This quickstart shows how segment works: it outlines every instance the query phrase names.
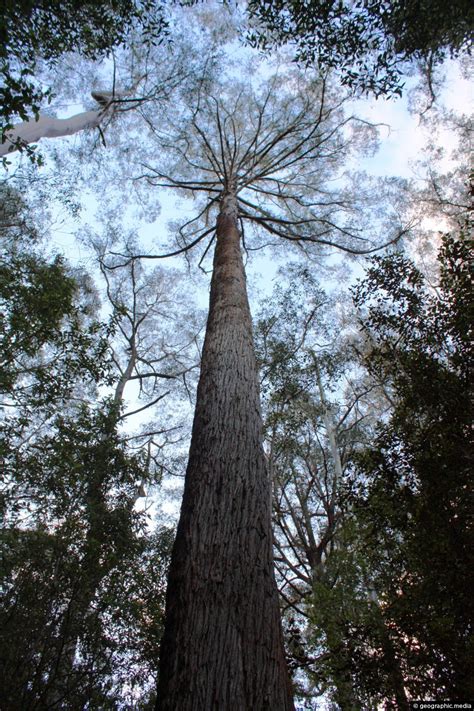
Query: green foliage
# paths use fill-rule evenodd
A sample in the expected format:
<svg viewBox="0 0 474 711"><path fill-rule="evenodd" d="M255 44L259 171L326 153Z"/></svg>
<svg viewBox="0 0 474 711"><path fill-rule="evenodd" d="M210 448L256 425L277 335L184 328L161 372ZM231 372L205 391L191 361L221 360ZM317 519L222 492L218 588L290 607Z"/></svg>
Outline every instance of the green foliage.
<svg viewBox="0 0 474 711"><path fill-rule="evenodd" d="M143 454L129 454L117 427L117 409L99 402L96 408L85 405L73 409L69 416L59 415L49 422L45 434L21 441L18 435L3 440L4 483L2 492L5 526L2 536L2 579L3 597L1 615L2 636L0 652L3 662L1 693L5 709L36 708L40 705L53 705L58 698L64 698L70 708L81 708L88 703L111 709L130 695L134 702L146 692L153 693L156 680L156 667L164 601L165 578L170 548L171 532L164 530L151 537L147 533L145 515L135 510L139 486L148 476ZM26 423L22 431L23 439L27 433Z"/></svg>
<svg viewBox="0 0 474 711"><path fill-rule="evenodd" d="M439 284L433 288L409 259L401 255L374 258L355 293L362 329L346 341L339 329L336 349L326 346L322 353L318 344L333 342L334 326L324 314L328 300L308 275L293 273L291 288L278 290L256 327L257 351L262 367L269 459L274 480L276 559L282 595L289 655L298 679L306 678L305 693L324 694L341 708L408 708L407 697L465 701L473 696L469 662L472 657L472 549L472 464L469 447L472 347L471 247L468 224L458 236L444 236L439 255ZM334 430L344 472L341 482L335 479L324 414L329 412L344 424ZM350 389L347 418L339 377L357 373L359 385ZM391 405L389 414L381 414L363 394L381 392ZM315 387L319 369L325 393L325 408Z"/></svg>
<svg viewBox="0 0 474 711"><path fill-rule="evenodd" d="M256 323L256 348L261 367L267 448L274 492L275 559L284 615L283 622L290 668L294 674L297 698L325 694L342 708L370 708L371 697L358 695L350 665L356 646L349 636L349 623L361 625L371 613L357 561L353 561L347 545L350 537L349 525L341 519L342 497L341 472L351 460L354 449L364 434L359 421L363 408L353 390L343 390L351 371L353 355L334 315L334 297L324 293L310 270L290 267L285 270L288 285L281 279ZM336 463L331 437L339 449Z"/></svg>
<svg viewBox="0 0 474 711"><path fill-rule="evenodd" d="M151 479L145 453L131 450L119 428L120 405L109 399L98 400L96 389L113 383L109 340L114 328L93 317L98 305L90 283L84 274L74 273L63 259L42 256L37 233L30 223L26 207L6 193L0 222L3 247L0 289L3 311L0 346L2 406L0 426L2 467L0 500L4 526L1 536L2 606L0 610L2 672L0 678L1 707L7 710L61 707L115 709L120 702L138 708L154 695L158 651L171 532L164 528L149 536L146 513L137 511L139 488Z"/></svg>
<svg viewBox="0 0 474 711"><path fill-rule="evenodd" d="M473 693L469 662L472 658L473 588L472 491L472 464L469 447L472 347L469 336L472 322L469 265L472 252L467 229L459 237L445 236L440 253L440 283L436 293L429 289L422 276L410 261L399 256L376 259L354 294L370 339L366 363L374 377L391 388L394 408L390 421L381 427L374 445L360 458L357 466L354 502L365 553L370 558L374 583L380 597L383 615L398 646L406 686L415 697L427 696L452 701L466 701Z"/></svg>
<svg viewBox="0 0 474 711"><path fill-rule="evenodd" d="M89 316L87 306L77 308L76 301L80 286L60 256L49 260L38 255L13 253L5 256L0 265L0 302L2 309L0 320L0 332L2 355L2 369L0 375L0 386L3 392L12 392L15 384L30 382L31 405L48 397L55 398L67 387L67 377L86 371L91 380L97 380L104 375L103 355L106 349L106 331L99 323L89 319L89 323L81 329L81 322Z"/></svg>
<svg viewBox="0 0 474 711"><path fill-rule="evenodd" d="M264 47L287 43L296 45L296 58L303 63L316 63L321 67L335 69L341 73L343 84L379 95L402 94L401 78L408 60L426 57L439 62L449 51L453 56L467 49L472 38L474 15L472 4L466 0L447 3L439 0L420 2L409 0L390 2L363 0L355 3L342 0L312 0L308 2L276 0L250 0L249 5L250 17L257 22L250 35L251 43Z"/></svg>
<svg viewBox="0 0 474 711"><path fill-rule="evenodd" d="M106 380L110 374L110 364L107 354L107 341L114 325L106 326L92 317L90 305L84 299L90 293L87 281L81 285L61 257L49 259L33 253L26 254L15 251L3 253L0 263L0 301L2 312L0 319L0 390L9 395L17 406L23 404L31 408L52 405L70 397L82 377L81 388Z"/></svg>
<svg viewBox="0 0 474 711"><path fill-rule="evenodd" d="M41 102L51 98L50 91L34 78L39 59L45 61L52 66L64 53L75 52L92 59L108 55L114 47L126 43L132 30L141 29L143 42L154 42L164 35L167 27L162 3L151 0L140 2L133 0L110 0L106 2L68 0L63 2L48 0L36 3L25 0L19 2L5 1L0 12L0 100L3 131L11 126L11 120L19 117L22 121L38 115Z"/></svg>
<svg viewBox="0 0 474 711"><path fill-rule="evenodd" d="M334 538L335 543L313 587L313 593L309 604L310 624L309 638L316 647L326 651L320 662L309 671L311 682L323 690L343 709L361 708L376 709L377 703L392 697L392 691L383 672L374 673L374 668L384 664L379 631L378 610L369 597L366 585L370 568L370 561L354 550L355 531L353 521L345 519L339 526ZM371 648L370 656L365 653L368 641Z"/></svg>
<svg viewBox="0 0 474 711"><path fill-rule="evenodd" d="M100 507L101 525L97 525L97 504L84 502L84 491L88 484L79 478L82 472L76 467L76 485L65 481L67 462L64 468L55 470L56 488L59 481L64 490L62 496L69 500L68 515L52 527L40 522L30 528L16 526L5 528L2 535L2 577L3 597L0 615L2 630L0 653L2 660L1 688L3 709L38 708L61 695L70 708L82 708L88 703L101 708L116 708L118 703L128 699L129 708L139 698L154 691L156 661L161 630L167 562L169 555L171 532L159 530L153 539L144 535L143 518L130 510L135 498L121 490L119 506L109 494ZM35 514L36 519L46 519L45 510L40 508ZM129 477L132 471L129 463L119 474ZM46 463L42 472L45 479L53 474ZM39 468L36 460L34 474L38 488ZM59 496L57 492L48 499L55 504ZM117 462L117 452L113 458L114 467Z"/></svg>
<svg viewBox="0 0 474 711"><path fill-rule="evenodd" d="M256 334L256 353L258 362L262 372L262 389L264 398L268 395L275 404L303 397L316 382L312 349L316 348L315 339L330 339L331 329L328 305L330 300L311 271L298 265L290 265L284 270L288 285L281 281L275 288L271 298L264 305L255 324ZM323 351L317 356L331 379L336 378L343 370L341 354L328 356Z"/></svg>

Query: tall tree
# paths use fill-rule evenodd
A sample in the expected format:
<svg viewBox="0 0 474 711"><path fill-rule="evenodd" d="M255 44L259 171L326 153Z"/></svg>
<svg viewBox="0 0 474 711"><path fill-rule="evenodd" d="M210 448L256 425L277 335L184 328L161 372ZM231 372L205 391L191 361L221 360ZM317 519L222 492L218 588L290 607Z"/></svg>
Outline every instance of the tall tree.
<svg viewBox="0 0 474 711"><path fill-rule="evenodd" d="M34 144L43 138L58 138L96 129L99 133L103 144L106 145L105 132L111 123L115 124L118 117L136 109L144 102L159 99L169 99L172 90L184 80L183 65L175 52L175 63L169 61L166 72L162 72L155 85L151 87L148 82L145 89L143 85L147 76L132 77L127 88L119 91L115 86L115 75L111 82L111 90L96 89L90 92L94 103L93 108L65 118L59 118L51 115L51 107L47 112L37 110L34 118L26 117L24 121L10 126L2 134L2 141L0 145L0 155L6 164L6 156L18 150L25 151L32 161L41 164L42 158L35 153ZM62 100L66 98L63 93Z"/></svg>
<svg viewBox="0 0 474 711"><path fill-rule="evenodd" d="M198 97L187 94L185 114L171 111L168 121L156 124L149 106L142 109L168 163L155 164L143 157L142 177L153 186L167 186L204 196L197 215L180 228L177 255L210 238L201 260L215 241L209 312L185 489L169 576L166 625L162 647L158 704L159 709L232 708L292 709L291 693L287 682L279 621L278 599L273 577L270 485L262 449L258 383L241 247L247 245L248 235L241 230L244 222L307 248L332 245L358 254L375 248L369 236L348 226L352 205L345 187L329 192L326 181L352 147L350 135L357 121L343 116L340 104L331 108L326 82L307 82L298 73L271 77L255 89L221 72L221 83L200 85ZM399 239L404 231L397 225L390 241ZM211 212L217 213L215 225L207 225ZM361 130L370 133L370 128L361 123Z"/></svg>
<svg viewBox="0 0 474 711"><path fill-rule="evenodd" d="M141 29L143 41L154 41L165 34L167 25L162 3L150 1L121 0L117 2L100 3L90 0L80 4L69 1L59 3L48 0L34 3L28 0L17 2L6 0L0 12L0 75L2 79L0 93L2 132L11 127L11 121L18 117L26 121L32 113L37 119L41 102L46 98L51 98L51 90L46 90L37 77L38 66L43 62L54 67L60 57L69 52L79 52L82 56L93 58L109 55L114 48L127 42L133 30Z"/></svg>
<svg viewBox="0 0 474 711"><path fill-rule="evenodd" d="M173 382L188 371L186 351L173 329L157 329L160 300L169 299L178 282L174 273L172 288L157 288L167 279L162 270L151 277L152 295L145 276L134 264L121 270L120 285L108 282L113 328L94 318L99 302L90 281L71 269L63 259L47 259L34 242L37 235L18 194L4 188L0 225L3 251L0 267L0 299L4 307L0 329L1 451L4 470L1 493L4 528L2 535L2 638L0 646L2 702L6 709L52 707L64 704L78 708L89 702L108 709L116 702L156 693L154 673L161 627L164 578L168 555L169 530L157 530L152 538L147 534L145 513L135 507L145 485L160 480L160 452L170 425L147 427L136 435L119 430L126 413L122 409L124 389L134 377L143 382L141 412L164 398L159 382ZM110 399L98 399L95 387L113 388ZM125 338L125 344L117 343L114 328ZM161 320L174 320L166 308ZM184 301L175 319L182 321ZM139 369L148 361L147 371Z"/></svg>
<svg viewBox="0 0 474 711"><path fill-rule="evenodd" d="M261 430L257 375L253 351L250 313L246 295L235 194L223 196L216 232L216 248L208 318L185 489L168 585L166 627L161 654L159 708L264 708L287 709L292 707L290 690L286 681L277 597L272 574L272 538L268 513L269 497L268 480L260 437Z"/></svg>
<svg viewBox="0 0 474 711"><path fill-rule="evenodd" d="M275 543L278 584L284 612L284 626L292 667L302 698L323 695L334 700L340 709L376 708L376 696L361 688L351 661L356 648L347 632L349 624L380 624L373 610L367 576L362 575L369 567L360 556L354 557L350 522L345 520L346 499L345 482L357 451L370 436L377 412L374 383L366 383L353 351L354 321L346 315L354 310L338 295L324 293L311 272L304 266L283 269L273 292L258 318L257 341L263 381L266 448L273 484ZM394 689L386 683L380 696L393 699Z"/></svg>

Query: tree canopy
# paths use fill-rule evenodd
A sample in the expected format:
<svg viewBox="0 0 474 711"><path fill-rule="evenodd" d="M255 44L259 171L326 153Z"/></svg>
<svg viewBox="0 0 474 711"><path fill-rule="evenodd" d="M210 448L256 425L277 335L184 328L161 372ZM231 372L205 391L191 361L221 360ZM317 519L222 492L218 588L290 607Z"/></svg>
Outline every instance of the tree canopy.
<svg viewBox="0 0 474 711"><path fill-rule="evenodd" d="M327 69L334 69L340 73L343 84L377 95L402 94L402 79L409 61L420 59L427 60L431 63L442 61L446 55L454 56L469 49L474 30L474 13L471 3L465 0L447 3L437 0L422 3L409 0L391 2L364 0L357 2L347 2L339 0L311 0L307 2L273 0L269 1L251 0L248 6L250 17L256 21L250 33L251 43L264 48L287 43L295 47L297 60L306 64L314 64Z"/></svg>
<svg viewBox="0 0 474 711"><path fill-rule="evenodd" d="M472 653L472 603L470 599L473 542L469 522L472 509L472 464L467 435L469 424L469 403L471 392L472 345L469 338L471 310L469 264L472 254L467 223L460 235L445 235L439 255L440 280L437 292L430 294L420 273L404 257L378 259L368 271L367 280L357 288L356 295L371 342L366 358L370 371L390 388L395 406L389 422L381 426L374 446L368 448L356 466L363 475L362 482L356 485L356 505L367 555L372 556L374 583L399 646L406 671L405 684L416 697L426 693L451 701L469 698L473 690L468 661Z"/></svg>
<svg viewBox="0 0 474 711"><path fill-rule="evenodd" d="M133 0L113 1L102 3L92 0L59 2L47 0L35 3L28 0L17 2L7 0L2 6L0 18L0 95L2 134L12 125L12 119L37 118L41 103L51 97L51 92L36 76L39 67L43 62L52 67L65 53L77 52L86 57L95 58L109 54L115 47L125 44L131 32L141 30L144 41L159 41L165 32L167 26L163 3L151 1L139 2Z"/></svg>
<svg viewBox="0 0 474 711"><path fill-rule="evenodd" d="M433 91L420 123L431 135L416 180L389 175L390 166L370 162L387 127L361 116L360 90L388 96L400 92L403 73L465 51L472 15L459 2L438 10L437 3L263 3L253 0L245 8L209 3L7 3L2 64L7 129L0 155L12 153L0 191L0 428L2 533L1 692L4 708L128 708L167 711L317 708L409 710L411 702L434 699L461 703L471 699L472 616L471 463L468 436L472 362L469 265L472 254L470 209L463 152L470 134L469 118L443 112ZM44 163L25 160L37 140L47 137ZM196 304L210 297L206 326ZM454 128L462 144L450 152ZM379 117L380 101L365 114ZM48 86L57 98L47 108Z"/></svg>

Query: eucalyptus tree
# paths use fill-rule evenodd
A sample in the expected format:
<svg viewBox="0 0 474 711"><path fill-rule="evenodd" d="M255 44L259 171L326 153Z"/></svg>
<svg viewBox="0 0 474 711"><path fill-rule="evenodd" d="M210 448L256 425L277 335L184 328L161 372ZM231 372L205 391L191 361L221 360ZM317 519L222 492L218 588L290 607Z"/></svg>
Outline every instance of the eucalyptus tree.
<svg viewBox="0 0 474 711"><path fill-rule="evenodd" d="M161 2L126 0L115 2L98 3L93 0L88 0L80 5L67 1L60 4L46 0L37 3L27 2L13 2L6 0L0 12L0 74L2 78L0 92L0 98L3 134L12 127L12 120L19 118L26 121L32 113L37 119L42 101L52 97L51 88L47 89L38 77L38 70L43 62L55 69L59 59L68 53L77 52L82 56L94 59L110 55L115 48L127 43L134 31L140 28L143 42L152 42L164 37L167 27L164 6Z"/></svg>
<svg viewBox="0 0 474 711"><path fill-rule="evenodd" d="M341 709L372 708L375 701L361 692L350 662L355 648L347 632L349 621L375 619L367 589L370 573L368 566L354 556L347 513L347 482L356 452L368 442L380 407L376 407L377 393L373 383L364 382L364 372L359 368L353 346L358 342L353 320L340 314L351 310L341 297L325 293L306 266L288 269L279 274L278 284L257 318L257 349L262 375L266 451L273 484L273 509L277 582L282 600L284 624L292 668L302 696L326 695L333 698ZM390 688L385 692L388 699L392 694ZM360 571L367 573L364 581Z"/></svg>
<svg viewBox="0 0 474 711"><path fill-rule="evenodd" d="M44 138L59 138L85 132L95 134L99 143L106 146L108 135L117 132L117 125L127 122L129 115L146 102L169 101L177 87L194 76L195 64L190 58L191 52L179 38L177 32L172 47L168 43L155 47L151 46L137 26L127 37L127 47L117 47L110 58L104 58L100 52L97 57L70 52L58 57L53 71L49 65L37 67L37 83L49 83L52 94L48 100L36 105L33 116L19 110L21 121L15 120L4 127L0 144L0 152L4 165L8 165L7 156L16 151L25 152L33 163L43 164L43 158L35 149L38 141ZM64 117L64 106L67 101L81 105L86 110ZM160 73L153 73L147 62L160 62ZM124 56L129 60L125 69Z"/></svg>
<svg viewBox="0 0 474 711"><path fill-rule="evenodd" d="M428 282L410 261L400 254L375 259L355 291L362 329L352 355L368 369L364 381L377 392L382 385L390 406L385 414L371 407L372 427L363 439L357 438L348 460L337 502L338 522L332 529L332 542L311 581L314 528L310 517L325 519L318 472L327 478L326 457L318 458L318 429L304 440L310 421L322 416L309 398L308 373L318 376L294 346L309 340L304 308L296 338L286 323L295 321L295 308L285 302L283 323L279 325L273 300L261 325L260 341L267 387L269 450L276 481L277 563L282 570L281 585L286 608L291 615L289 629L294 665L305 671L318 690L328 679L337 689L336 701L343 708L378 708L380 703L408 709L408 698L468 698L472 687L468 666L472 607L466 596L470 585L471 555L471 529L466 516L472 479L467 445L466 410L470 391L468 371L472 357L469 341L467 274L471 248L468 222L459 234L443 237L437 283ZM307 636L301 633L301 618L309 620ZM304 651L301 637L311 644Z"/></svg>
<svg viewBox="0 0 474 711"><path fill-rule="evenodd" d="M95 247L105 288L105 302L116 318L116 333L109 345L110 354L117 380L112 397L116 406L122 408L117 417L121 426L126 425L126 438L130 447L147 450L150 464L154 463L161 470L160 453L170 440L177 444L186 429L182 414L182 403L192 398L200 356L201 313L192 302L183 273L178 269L159 267L147 270L140 261L132 260L127 264L111 268L114 258L105 251L113 247L96 241ZM150 419L152 412L157 412L156 420ZM137 429L134 425L137 419L140 423ZM127 399L133 403L126 406Z"/></svg>
<svg viewBox="0 0 474 711"><path fill-rule="evenodd" d="M437 228L447 231L459 231L470 214L472 206L473 178L471 168L473 120L470 115L448 110L445 106L438 105L423 121L427 130L427 141L423 147L422 156L416 165L417 182L412 187L413 212L419 211L423 216L437 222ZM434 228L430 231L426 222L421 224L419 239L427 238L435 244L439 243L439 234L434 235Z"/></svg>
<svg viewBox="0 0 474 711"><path fill-rule="evenodd" d="M152 425L124 433L120 423L134 412L124 410L124 392L129 380L142 383L140 413L163 401L171 387L161 388L160 382L172 383L192 374L193 358L178 326L187 315L187 301L180 289L180 305L171 313L170 304L179 287L178 277L157 269L151 277L135 264L114 273L107 285L111 314L109 324L96 318L100 303L91 281L60 258L45 257L30 214L19 195L4 187L0 225L2 242L0 297L4 312L0 327L1 402L0 419L1 448L4 471L1 493L4 528L2 534L2 671L0 682L4 707L29 709L65 704L75 708L93 702L105 707L155 689L154 665L161 628L165 568L167 564L169 531L159 526L152 537L146 529L146 512L136 507L146 485L159 482L166 439L177 434L167 415L159 414ZM98 398L98 388L111 396ZM186 331L193 333L192 318Z"/></svg>
<svg viewBox="0 0 474 711"><path fill-rule="evenodd" d="M215 242L210 304L184 494L168 582L166 626L162 645L158 704L161 709L230 708L292 709L291 691L288 686L281 638L277 592L273 576L270 484L262 446L258 380L241 248L261 247L264 233L274 242L297 245L305 254L318 254L331 246L360 255L382 246L371 241L370 230L364 230L361 205L354 206L346 184L337 184L337 174L358 138L369 143L372 127L342 113L342 105L324 77L312 81L292 71L240 80L221 65L219 81L204 81L157 122L148 104L140 109L159 148L158 159L151 160L156 151L146 146L140 178L152 186L174 188L199 200L196 215L178 229L178 246L167 254L185 253L201 244L201 264ZM396 222L387 241L395 242L405 230ZM133 255L160 258L166 255Z"/></svg>
<svg viewBox="0 0 474 711"><path fill-rule="evenodd" d="M6 162L6 156L18 150L25 150L33 162L43 163L41 158L35 154L33 145L43 138L58 138L73 135L80 132L97 130L104 145L106 145L105 133L107 128L122 114L132 111L142 103L150 100L167 99L182 77L174 65L172 70L160 78L154 87L148 87L146 92L140 91L139 85L145 77L140 77L132 86L123 91L118 91L113 85L111 90L98 89L91 91L91 96L94 103L92 108L65 118L59 118L52 115L50 110L46 112L38 111L34 118L27 118L23 122L12 124L3 134L0 149L0 155Z"/></svg>

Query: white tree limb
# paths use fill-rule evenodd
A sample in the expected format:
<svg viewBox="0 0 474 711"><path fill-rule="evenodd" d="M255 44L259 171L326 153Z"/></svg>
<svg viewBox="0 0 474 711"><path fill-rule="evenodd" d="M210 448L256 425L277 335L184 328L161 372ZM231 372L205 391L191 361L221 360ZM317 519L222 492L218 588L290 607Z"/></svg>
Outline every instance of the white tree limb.
<svg viewBox="0 0 474 711"><path fill-rule="evenodd" d="M37 120L33 119L15 125L5 136L5 140L0 146L0 157L17 150L22 146L36 142L43 138L53 138L71 135L80 131L99 127L105 116L109 114L113 106L112 95L107 92L98 93L94 91L93 96L101 105L99 109L80 113L65 119L61 119L41 114Z"/></svg>

